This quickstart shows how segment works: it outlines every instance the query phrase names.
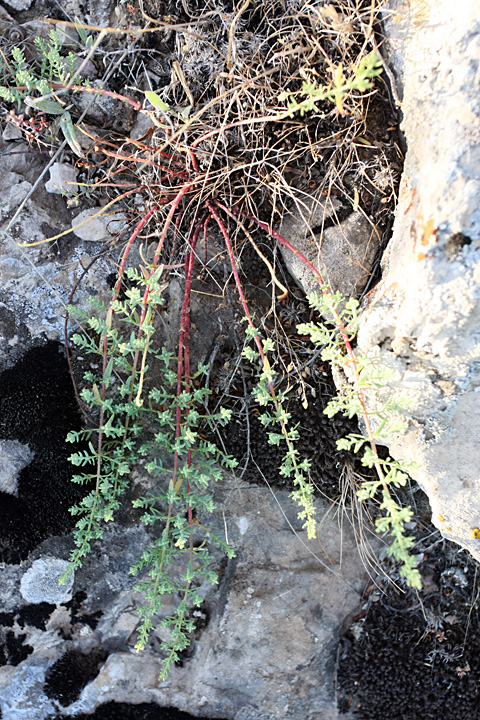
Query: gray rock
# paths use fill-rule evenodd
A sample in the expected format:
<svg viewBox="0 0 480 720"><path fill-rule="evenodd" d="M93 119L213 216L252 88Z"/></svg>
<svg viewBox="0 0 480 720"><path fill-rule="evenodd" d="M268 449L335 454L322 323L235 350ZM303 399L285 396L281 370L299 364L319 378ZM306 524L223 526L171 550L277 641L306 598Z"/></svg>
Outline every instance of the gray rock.
<svg viewBox="0 0 480 720"><path fill-rule="evenodd" d="M33 0L8 0L7 5L17 11L21 11L26 10L32 5Z"/></svg>
<svg viewBox="0 0 480 720"><path fill-rule="evenodd" d="M16 352L14 346L27 335L37 337L43 333L50 339L56 339L63 334L65 307L74 284L92 258L79 245L79 241L73 236L69 237L62 255L62 263L58 262L57 243L44 242L47 238L71 227L72 215L61 196L46 192L41 182L35 192L35 200L28 198L35 182L45 166L44 155L31 153L25 143L6 144L1 140L0 155L0 334L0 365L6 356ZM76 298L80 305L87 311L89 306L85 298L90 294L108 296L110 290L104 278L116 268L109 258L100 258L89 271ZM18 217L12 217L24 200L25 204ZM15 318L13 324L2 320L4 315ZM22 247L22 243L41 243L33 247Z"/></svg>
<svg viewBox="0 0 480 720"><path fill-rule="evenodd" d="M86 121L104 127L113 128L116 132L127 133L131 130L137 113L133 107L120 100L101 94L95 95L91 93L80 93L77 101L80 112L86 112ZM92 87L103 88L102 83L97 80L92 83Z"/></svg>
<svg viewBox="0 0 480 720"><path fill-rule="evenodd" d="M94 242L99 242L107 239L111 239L114 234L119 232L126 227L125 214L108 212L104 216L96 214L101 212L101 208L91 208L83 211L76 216L73 221L72 226L73 233L82 240Z"/></svg>
<svg viewBox="0 0 480 720"><path fill-rule="evenodd" d="M59 578L64 571L68 568L68 561L52 557L45 557L34 561L32 565L23 576L20 585L20 591L24 599L30 603L38 603L45 602L55 604L63 603L71 599L71 590L73 586L73 574L69 579L65 585L59 585Z"/></svg>
<svg viewBox="0 0 480 720"><path fill-rule="evenodd" d="M150 129L154 127L153 121L146 115L142 113L138 113L135 119L130 135L131 138L136 140L144 136Z"/></svg>
<svg viewBox="0 0 480 720"><path fill-rule="evenodd" d="M22 444L15 440L0 440L0 491L16 495L17 491L18 477L20 471L30 463L34 456L34 454L27 445Z"/></svg>
<svg viewBox="0 0 480 720"><path fill-rule="evenodd" d="M327 203L310 196L297 198L295 209L289 214L284 216L279 232L287 240L314 265L334 292L338 290L346 297L359 295L367 283L379 246L379 237L364 214L358 211L353 212L342 222L335 222L335 216L341 205L337 200L331 200ZM282 254L288 269L306 294L318 289L318 285L312 274L291 250L281 247ZM332 219L335 223L322 232L323 223Z"/></svg>
<svg viewBox="0 0 480 720"><path fill-rule="evenodd" d="M12 123L10 122L6 122L5 127L2 133L3 140L8 141L21 139L23 134L21 129Z"/></svg>
<svg viewBox="0 0 480 720"><path fill-rule="evenodd" d="M1 4L0 7L0 27L7 27L10 25L15 23L15 20L13 18L6 10Z"/></svg>
<svg viewBox="0 0 480 720"><path fill-rule="evenodd" d="M73 166L66 163L55 162L50 168L50 178L45 185L47 192L57 194L70 196L78 192L78 185L76 184L77 176L77 171Z"/></svg>
<svg viewBox="0 0 480 720"><path fill-rule="evenodd" d="M220 511L213 522L224 533L224 516L229 538L238 556L228 564L218 589L210 588L207 594L210 622L195 644L193 656L181 667L175 667L166 682L158 684L160 657L152 647L139 654L133 652L135 620L129 591L116 599L124 608L121 614L108 609L99 632L112 626L109 619L115 614L117 627L122 624L132 632L125 648L111 654L95 680L86 687L70 711L90 712L99 704L113 700L136 703L153 701L210 717L253 718L305 720L313 707L323 720L333 720L336 716L333 682L338 632L342 619L359 604L361 590L368 576L360 562L353 533L341 530L326 505L318 502L319 542L306 540L287 492L275 492L275 498L266 487L243 486L236 488L230 480L216 490L216 502L229 510L225 517ZM157 620L172 610L169 602ZM81 572L76 577L81 587ZM116 562L110 553L110 563Z"/></svg>
<svg viewBox="0 0 480 720"><path fill-rule="evenodd" d="M23 663L19 666L7 686L2 688L1 695L2 720L42 720L55 712L56 708L43 691L47 662L45 658L33 660L27 663Z"/></svg>
<svg viewBox="0 0 480 720"><path fill-rule="evenodd" d="M205 587L209 623L194 642L192 655L172 671L168 681L159 684L161 619L173 609L171 599L155 620L155 634L144 652L134 652L138 619L135 611L143 598L132 590L135 580L127 570L152 540L144 526L133 525L133 511L124 513L125 526L109 527L97 552L86 558L83 567L76 572L74 592L85 592L87 598L76 612L74 624L62 598L52 596L57 592L56 579L71 542L70 538L52 538L36 551L40 556L18 584L19 566L8 567L2 588L5 612L18 607L18 585L27 602L51 601L57 604L44 632L27 625L21 631L35 651L17 666L0 668L0 706L4 717L13 720L13 699L17 697L18 716L44 720L52 712L42 686L45 670L65 653L64 634L71 636L68 647L87 654L100 645L110 654L94 680L85 687L78 698L68 709L69 714L92 713L99 704L113 700L130 703L154 702L204 716L247 720L304 719L312 716L312 707L322 720L335 719L334 671L339 630L343 618L358 606L368 574L360 562L353 531L341 527L325 503L317 502L319 542L306 540L287 491L276 491L274 496L267 487L245 486L228 477L214 489L218 510L212 517L212 528L223 535L226 529L237 556L226 565L218 587ZM29 717L27 712L35 696L37 704ZM137 473L136 482L143 483L141 473ZM99 618L93 626L89 620ZM25 594L26 577L29 590Z"/></svg>

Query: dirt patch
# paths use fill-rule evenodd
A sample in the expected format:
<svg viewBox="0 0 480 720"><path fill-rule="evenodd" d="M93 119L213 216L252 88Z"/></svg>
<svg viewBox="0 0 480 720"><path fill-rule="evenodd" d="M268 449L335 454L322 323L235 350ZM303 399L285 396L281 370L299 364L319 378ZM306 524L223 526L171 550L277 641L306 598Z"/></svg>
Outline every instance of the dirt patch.
<svg viewBox="0 0 480 720"><path fill-rule="evenodd" d="M36 546L46 538L68 532L75 523L68 509L83 496L84 490L71 482L73 468L68 458L72 451L71 446L64 441L69 430L80 428L80 418L65 357L61 345L56 342L49 342L44 345L30 349L15 366L4 371L0 376L0 438L26 443L34 454L33 460L19 473L17 495L0 492L0 557L3 562L17 563L25 559Z"/></svg>
<svg viewBox="0 0 480 720"><path fill-rule="evenodd" d="M470 720L480 715L480 691L479 687L480 663L478 648L480 640L478 597L479 589L477 564L467 552L440 538L439 532L433 532L423 531L415 550L421 559L423 589L418 593L405 588L399 577L390 571L392 578L402 586L397 589L388 581L380 579L377 586L371 584L364 597L364 603L344 632L339 651L338 682L339 709L345 714L351 709L359 720L436 720L440 717L450 717L456 720Z"/></svg>

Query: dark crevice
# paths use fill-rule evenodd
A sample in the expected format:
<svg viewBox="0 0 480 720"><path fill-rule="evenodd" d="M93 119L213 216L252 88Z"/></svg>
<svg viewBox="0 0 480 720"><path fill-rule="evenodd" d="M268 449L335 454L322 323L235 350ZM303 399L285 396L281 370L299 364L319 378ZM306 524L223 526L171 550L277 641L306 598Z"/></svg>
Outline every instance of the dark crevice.
<svg viewBox="0 0 480 720"><path fill-rule="evenodd" d="M34 456L31 462L19 473L17 496L0 491L0 562L17 563L26 559L31 551L46 538L67 533L73 526L75 521L68 509L83 496L85 489L71 483L73 468L68 459L73 449L65 441L68 431L81 429L80 418L63 349L60 343L51 341L44 345L32 348L12 367L0 374L0 438L18 441L28 445Z"/></svg>

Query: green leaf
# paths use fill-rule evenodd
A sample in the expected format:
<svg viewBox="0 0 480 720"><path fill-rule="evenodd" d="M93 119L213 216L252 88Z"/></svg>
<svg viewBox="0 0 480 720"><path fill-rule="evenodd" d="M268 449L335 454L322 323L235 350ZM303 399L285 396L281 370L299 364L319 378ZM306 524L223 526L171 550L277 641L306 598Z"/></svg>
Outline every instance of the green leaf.
<svg viewBox="0 0 480 720"><path fill-rule="evenodd" d="M42 112L53 115L62 115L65 111L64 107L57 101L46 98L33 98L25 97L24 100L27 105Z"/></svg>
<svg viewBox="0 0 480 720"><path fill-rule="evenodd" d="M75 28L82 42L85 44L87 43L87 39L88 37L85 29L81 24L81 22L77 16L75 16Z"/></svg>
<svg viewBox="0 0 480 720"><path fill-rule="evenodd" d="M159 95L152 91L145 91L145 95L153 107L161 110L168 115L172 113L171 108L161 99Z"/></svg>
<svg viewBox="0 0 480 720"><path fill-rule="evenodd" d="M65 138L65 139L74 153L80 157L83 157L84 153L76 137L75 131L72 119L70 113L67 111L65 111L60 119L60 127Z"/></svg>

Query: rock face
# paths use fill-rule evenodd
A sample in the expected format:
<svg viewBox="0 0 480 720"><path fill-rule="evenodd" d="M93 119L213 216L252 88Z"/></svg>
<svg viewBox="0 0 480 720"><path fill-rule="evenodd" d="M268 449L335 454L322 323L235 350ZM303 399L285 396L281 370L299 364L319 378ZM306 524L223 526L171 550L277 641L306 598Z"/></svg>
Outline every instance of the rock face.
<svg viewBox="0 0 480 720"><path fill-rule="evenodd" d="M308 196L297 201L295 209L284 217L280 230L281 234L317 268L334 292L339 291L346 297L357 296L365 287L372 269L380 244L380 238L364 214L342 206L338 200L331 199L327 202ZM318 285L312 274L293 252L281 246L281 252L288 269L306 294L318 289Z"/></svg>
<svg viewBox="0 0 480 720"><path fill-rule="evenodd" d="M73 577L71 577L66 585L59 585L59 579L62 573L68 569L68 562L50 557L37 559L23 576L20 585L20 591L22 596L28 603L37 604L44 602L52 604L58 604L71 600L71 589L73 585Z"/></svg>
<svg viewBox="0 0 480 720"><path fill-rule="evenodd" d="M138 595L133 590L134 579L127 570L150 540L144 528L133 525L132 510L123 527L111 528L100 546L76 575L72 598L51 595L48 578L62 568L71 541L67 537L48 540L32 555L38 559L6 567L2 583L4 601L2 623L11 623L0 632L15 634L20 662L0 668L0 704L3 720L44 720L58 707L66 717L93 712L95 708L113 700L126 703L154 702L163 707L175 707L200 717L236 720L273 720L280 717L295 720L332 720L336 718L334 680L339 628L344 617L358 606L367 573L359 562L354 534L344 530L325 504L318 504L320 542L306 542L287 492L239 484L228 477L215 491L219 510L213 522L221 533L226 528L229 540L236 549L236 558L224 564L219 555L220 579L218 587L210 589L200 613L196 642L180 667L174 668L167 682L159 683L160 658L156 634L144 653L135 653ZM84 669L72 678L72 664ZM62 681L61 668L67 669Z"/></svg>
<svg viewBox="0 0 480 720"><path fill-rule="evenodd" d="M5 366L20 356L31 340L43 336L53 340L63 335L65 309L73 286L101 246L90 245L88 251L84 250L79 241L71 234L52 242L44 242L47 238L67 230L72 224L72 213L68 210L65 198L45 191L44 183L48 180L48 174L34 192L34 185L45 166L42 156L33 152L25 142L0 142L0 279L0 366ZM107 298L109 290L105 278L115 267L111 260L101 257L93 266L85 278L91 294L102 294ZM87 309L82 300L87 296L80 295L80 303ZM29 243L39 243L33 247L23 247ZM30 197L35 191L35 201Z"/></svg>
<svg viewBox="0 0 480 720"><path fill-rule="evenodd" d="M18 490L18 476L21 470L28 465L33 457L33 454L28 446L20 443L15 440L0 440L0 491L16 495Z"/></svg>
<svg viewBox="0 0 480 720"><path fill-rule="evenodd" d="M446 537L466 547L480 560L480 444L480 334L480 119L478 113L480 45L477 3L473 0L462 3L461 11L450 0L417 2L394 0L384 8L390 63L397 71L403 121L402 126L408 148L393 236L383 261L383 279L367 299L358 334L359 351L372 356L395 371L395 381L388 389L411 403L404 416L409 420L408 433L390 444L391 455L417 461L417 468L411 473L430 497L433 521Z"/></svg>

